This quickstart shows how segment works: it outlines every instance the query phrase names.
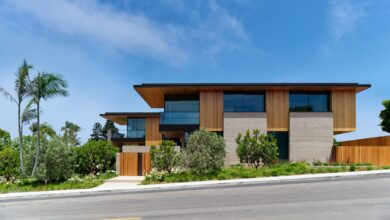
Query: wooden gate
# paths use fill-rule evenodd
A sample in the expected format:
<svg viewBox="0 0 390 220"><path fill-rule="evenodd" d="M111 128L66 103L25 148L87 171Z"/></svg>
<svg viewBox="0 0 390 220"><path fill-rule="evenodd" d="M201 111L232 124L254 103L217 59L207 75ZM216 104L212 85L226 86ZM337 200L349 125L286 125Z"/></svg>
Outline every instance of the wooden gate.
<svg viewBox="0 0 390 220"><path fill-rule="evenodd" d="M123 176L138 176L145 175L150 172L151 168L151 166L150 153L142 152L144 153L138 152L124 152L126 153L121 153L120 160L120 175Z"/></svg>

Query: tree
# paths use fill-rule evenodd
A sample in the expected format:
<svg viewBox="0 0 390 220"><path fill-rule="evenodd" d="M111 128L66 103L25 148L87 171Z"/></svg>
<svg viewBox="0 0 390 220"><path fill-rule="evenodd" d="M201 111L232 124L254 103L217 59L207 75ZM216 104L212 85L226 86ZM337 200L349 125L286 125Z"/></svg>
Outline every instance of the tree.
<svg viewBox="0 0 390 220"><path fill-rule="evenodd" d="M204 130L196 130L189 136L188 140L187 145L183 153L183 161L185 166L191 171L197 174L201 174L214 173L219 172L223 168L225 156L226 156L225 143L223 137L216 133Z"/></svg>
<svg viewBox="0 0 390 220"><path fill-rule="evenodd" d="M10 133L4 130L0 129L0 152L4 147L9 146L10 146L12 141L11 140Z"/></svg>
<svg viewBox="0 0 390 220"><path fill-rule="evenodd" d="M47 184L49 182L56 182L68 179L73 173L73 157L71 149L63 142L61 138L55 137L48 142L43 151L40 159L40 163L37 169L37 173L36 175L39 180L43 181Z"/></svg>
<svg viewBox="0 0 390 220"><path fill-rule="evenodd" d="M75 165L77 173L84 174L92 174L96 175L100 172L105 172L109 170L113 170L115 167L116 155L117 149L110 142L103 140L98 141L90 140L88 142L80 147L75 148L76 154L75 161Z"/></svg>
<svg viewBox="0 0 390 220"><path fill-rule="evenodd" d="M107 137L107 135L109 130L111 130L112 133L118 133L119 130L118 129L115 125L113 121L109 120L106 120L106 122L102 130L102 132L106 140L107 140L108 135Z"/></svg>
<svg viewBox="0 0 390 220"><path fill-rule="evenodd" d="M2 176L8 181L12 180L13 179L17 176L19 168L19 161L18 154L11 146L7 146L2 150L0 152L0 176Z"/></svg>
<svg viewBox="0 0 390 220"><path fill-rule="evenodd" d="M386 100L382 102L382 103L385 109L383 109L380 113L380 117L382 121L380 125L381 125L383 131L390 133L390 100Z"/></svg>
<svg viewBox="0 0 390 220"><path fill-rule="evenodd" d="M40 133L41 139L48 139L48 137L51 138L51 139L56 137L57 135L55 131L51 125L46 122L45 122L40 125ZM33 123L29 128L32 133L37 136L38 130L38 125L37 123Z"/></svg>
<svg viewBox="0 0 390 220"><path fill-rule="evenodd" d="M92 134L90 136L90 140L98 141L101 140L106 140L106 139L102 131L102 125L100 123L96 122L93 127L92 132Z"/></svg>
<svg viewBox="0 0 390 220"><path fill-rule="evenodd" d="M4 88L0 87L0 92L14 103L17 105L18 117L18 124L19 146L19 153L20 167L23 175L25 175L25 169L23 157L23 128L24 122L28 121L27 115L33 116L27 113L22 112L22 104L24 100L28 97L29 93L28 94L29 80L29 72L33 67L24 60L22 64L18 69L16 76L15 84L14 88L16 95L15 97L8 93ZM25 115L25 117L22 116ZM29 110L31 109L26 109Z"/></svg>
<svg viewBox="0 0 390 220"><path fill-rule="evenodd" d="M278 157L278 148L276 140L273 135L269 135L261 133L258 129L254 129L251 136L250 130L247 130L244 137L239 133L236 139L237 146L236 151L237 155L239 158L241 163L245 163L249 166L258 169L262 165L268 165L272 164L276 162Z"/></svg>
<svg viewBox="0 0 390 220"><path fill-rule="evenodd" d="M37 108L36 110L37 116L37 144L35 160L34 165L32 172L32 176L36 175L35 174L39 159L40 153L40 140L41 136L40 131L40 105L42 100L48 100L53 98L57 96L68 96L68 91L66 90L67 86L67 82L63 78L61 75L50 73L43 72L39 72L37 76L33 79L30 85L29 91L30 97L31 95L33 101Z"/></svg>
<svg viewBox="0 0 390 220"><path fill-rule="evenodd" d="M150 152L152 163L152 167L157 169L157 171L164 171L168 173L172 173L173 171L178 165L180 159L179 154L174 148L175 144L176 143L170 140L164 140L161 145L161 146L157 147L153 146L151 147Z"/></svg>
<svg viewBox="0 0 390 220"><path fill-rule="evenodd" d="M63 132L63 136L62 137L65 142L67 145L68 146L76 146L80 144L80 141L78 137L77 138L77 133L81 130L80 126L68 121L66 121L65 124L66 125L62 127L61 130Z"/></svg>

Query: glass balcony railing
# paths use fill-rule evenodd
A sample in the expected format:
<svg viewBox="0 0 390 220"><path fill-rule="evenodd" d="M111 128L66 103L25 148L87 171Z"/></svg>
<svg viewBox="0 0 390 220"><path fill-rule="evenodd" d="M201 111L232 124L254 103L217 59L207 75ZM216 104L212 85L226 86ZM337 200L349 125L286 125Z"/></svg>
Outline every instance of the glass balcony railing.
<svg viewBox="0 0 390 220"><path fill-rule="evenodd" d="M199 112L163 112L161 113L160 114L160 124L165 125L198 125L199 123Z"/></svg>
<svg viewBox="0 0 390 220"><path fill-rule="evenodd" d="M114 132L112 133L112 137L113 139L128 138L145 138L145 131L138 131L126 130L122 130L118 132Z"/></svg>

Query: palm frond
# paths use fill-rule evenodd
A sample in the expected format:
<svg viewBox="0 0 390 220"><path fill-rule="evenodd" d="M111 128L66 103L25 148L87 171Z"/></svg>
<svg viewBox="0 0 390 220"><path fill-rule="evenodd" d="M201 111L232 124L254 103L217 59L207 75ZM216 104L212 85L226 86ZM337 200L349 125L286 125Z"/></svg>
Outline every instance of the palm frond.
<svg viewBox="0 0 390 220"><path fill-rule="evenodd" d="M38 100L42 98L42 99L47 100L55 97L56 96L68 96L69 94L67 90L66 89L68 85L61 75L55 74L54 73L40 72L33 80L31 83L32 85L32 96L34 96L34 99Z"/></svg>
<svg viewBox="0 0 390 220"><path fill-rule="evenodd" d="M32 106L34 103L33 99L32 101L31 99L30 101L26 107L25 108L22 114L22 123L25 124L29 124L32 120L37 118L37 113L36 109L33 109Z"/></svg>
<svg viewBox="0 0 390 220"><path fill-rule="evenodd" d="M4 88L0 87L0 93L4 95L2 96L4 96L11 101L15 103L17 103L17 101L11 94L7 92Z"/></svg>

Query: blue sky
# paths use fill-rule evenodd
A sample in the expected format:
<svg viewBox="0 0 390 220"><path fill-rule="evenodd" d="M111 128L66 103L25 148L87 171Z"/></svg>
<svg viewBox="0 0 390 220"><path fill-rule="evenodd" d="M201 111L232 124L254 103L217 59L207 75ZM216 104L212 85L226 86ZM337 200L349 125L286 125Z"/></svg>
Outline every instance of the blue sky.
<svg viewBox="0 0 390 220"><path fill-rule="evenodd" d="M35 66L32 75L39 71L48 71L62 74L69 83L70 97L58 98L44 102L42 120L51 124L58 132L66 120L79 124L82 128L81 136L83 141L87 140L94 122L105 122L98 114L113 111L149 111L149 107L132 88L132 84L171 82L346 82L372 83L372 88L357 95L357 132L336 136L341 140L382 135L378 117L382 100L390 98L389 80L390 64L390 1L354 1L350 0L322 1L302 0L298 1L228 0L220 1L138 0L107 1L87 0L83 1L51 0L0 0L0 85L11 91L15 73L24 58ZM0 98L0 128L8 130L15 136L17 132L16 107L4 98Z"/></svg>

